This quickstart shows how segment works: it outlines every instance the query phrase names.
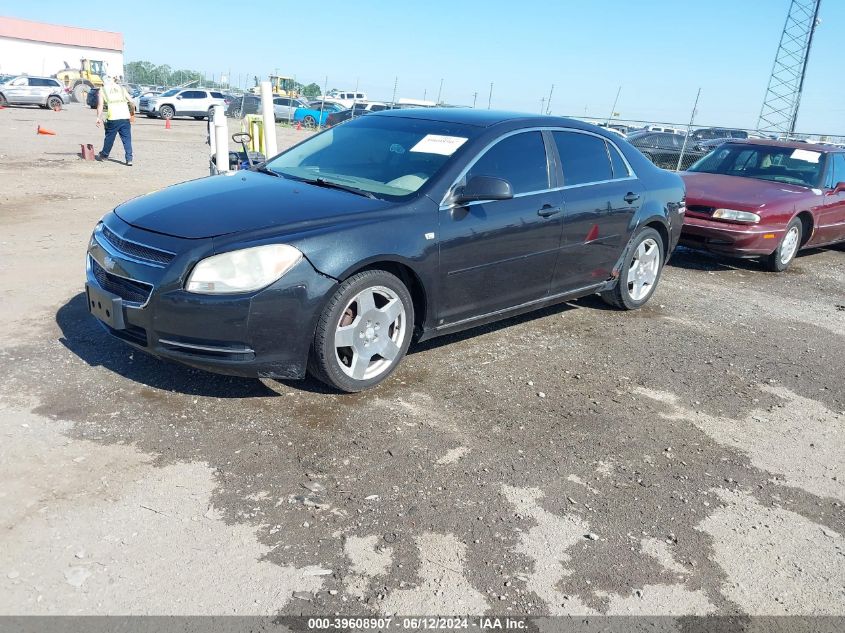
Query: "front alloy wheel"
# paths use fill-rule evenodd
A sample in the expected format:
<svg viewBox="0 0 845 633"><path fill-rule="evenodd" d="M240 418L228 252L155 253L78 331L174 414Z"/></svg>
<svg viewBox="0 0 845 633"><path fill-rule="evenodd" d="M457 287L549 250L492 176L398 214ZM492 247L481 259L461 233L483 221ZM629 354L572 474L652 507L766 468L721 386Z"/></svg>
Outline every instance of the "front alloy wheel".
<svg viewBox="0 0 845 633"><path fill-rule="evenodd" d="M604 292L600 295L606 303L622 309L636 309L645 304L654 292L658 283L665 259L663 241L659 233L654 228L645 228L634 236L627 250L626 258L621 269L616 287L612 290Z"/></svg>
<svg viewBox="0 0 845 633"><path fill-rule="evenodd" d="M316 330L309 366L312 373L322 381L342 391L355 392L374 386L384 380L396 367L406 352L410 343L414 320L413 303L407 288L397 277L385 271L369 270L353 275L338 288L322 314Z"/></svg>
<svg viewBox="0 0 845 633"><path fill-rule="evenodd" d="M766 264L769 271L776 272L782 272L786 270L795 257L800 247L803 235L803 224L799 218L793 218L787 227L785 234L779 246L767 259Z"/></svg>

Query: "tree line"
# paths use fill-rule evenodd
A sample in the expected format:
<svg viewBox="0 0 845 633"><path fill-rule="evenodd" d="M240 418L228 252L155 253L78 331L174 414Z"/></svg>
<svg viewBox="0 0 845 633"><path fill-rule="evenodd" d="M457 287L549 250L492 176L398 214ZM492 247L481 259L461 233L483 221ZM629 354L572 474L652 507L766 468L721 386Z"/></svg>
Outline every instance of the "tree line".
<svg viewBox="0 0 845 633"><path fill-rule="evenodd" d="M209 79L201 72L193 70L181 69L174 70L168 64L158 65L148 61L132 61L124 64L124 77L127 82L136 84L160 86L177 86L193 81L197 81L206 87L219 89L240 88L241 86L233 85L229 76L228 82L222 81L222 77ZM319 96L322 92L321 87L314 82L306 85L295 82L296 89L302 96ZM253 76L252 81L253 86L258 86L261 80L258 76Z"/></svg>

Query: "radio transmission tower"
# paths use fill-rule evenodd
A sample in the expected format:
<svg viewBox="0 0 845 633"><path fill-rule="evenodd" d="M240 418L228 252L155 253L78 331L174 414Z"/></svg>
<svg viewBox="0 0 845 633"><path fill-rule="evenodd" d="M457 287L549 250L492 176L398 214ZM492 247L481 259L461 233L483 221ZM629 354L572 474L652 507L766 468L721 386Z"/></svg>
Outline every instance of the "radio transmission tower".
<svg viewBox="0 0 845 633"><path fill-rule="evenodd" d="M788 136L794 133L813 35L819 23L818 17L821 0L792 0L776 56L757 126L759 132L781 136Z"/></svg>

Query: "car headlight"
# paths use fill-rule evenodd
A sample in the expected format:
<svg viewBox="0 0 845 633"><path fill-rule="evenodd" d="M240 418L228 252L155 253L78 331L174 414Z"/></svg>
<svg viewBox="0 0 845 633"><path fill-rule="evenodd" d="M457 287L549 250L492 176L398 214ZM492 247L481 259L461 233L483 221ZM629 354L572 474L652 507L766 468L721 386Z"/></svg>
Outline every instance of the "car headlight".
<svg viewBox="0 0 845 633"><path fill-rule="evenodd" d="M759 215L751 212L720 208L713 211L712 218L738 222L757 223L761 220Z"/></svg>
<svg viewBox="0 0 845 633"><path fill-rule="evenodd" d="M292 246L281 244L272 244L228 252L203 259L195 267L188 278L185 288L188 292L203 294L225 294L249 292L263 288L278 280L302 259L302 253Z"/></svg>

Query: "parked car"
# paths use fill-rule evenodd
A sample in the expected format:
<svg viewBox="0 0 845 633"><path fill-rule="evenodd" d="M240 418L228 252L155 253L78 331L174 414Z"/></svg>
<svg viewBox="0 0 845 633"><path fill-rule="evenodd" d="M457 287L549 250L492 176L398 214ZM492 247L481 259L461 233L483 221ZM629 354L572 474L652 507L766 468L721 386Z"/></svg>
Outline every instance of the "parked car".
<svg viewBox="0 0 845 633"><path fill-rule="evenodd" d="M682 149L688 163L696 160L706 153L696 149L694 145L688 142L684 149L685 136L661 132L639 131L628 135L626 140L639 150L650 160L658 166L667 169L676 169Z"/></svg>
<svg viewBox="0 0 845 633"><path fill-rule="evenodd" d="M366 110L357 111L351 108L349 109L343 110L329 114L325 123L326 127L331 127L352 119L356 117L363 116L371 113Z"/></svg>
<svg viewBox="0 0 845 633"><path fill-rule="evenodd" d="M58 79L50 77L16 76L0 85L0 105L35 105L52 109L60 108L70 102L70 96L65 87Z"/></svg>
<svg viewBox="0 0 845 633"><path fill-rule="evenodd" d="M228 104L226 111L226 116L233 118L239 119L248 114L257 114L261 112L261 98L256 95L245 94L240 97L233 98Z"/></svg>
<svg viewBox="0 0 845 633"><path fill-rule="evenodd" d="M159 96L161 93L156 91L146 90L138 93L138 95L132 97L133 103L135 104L136 110L140 110L140 101L143 97L148 99Z"/></svg>
<svg viewBox="0 0 845 633"><path fill-rule="evenodd" d="M693 165L683 176L687 189L687 209L682 238L685 245L730 256L762 258L770 270L779 272L787 269L799 250L845 241L845 149L804 143L763 140L735 141L725 143Z"/></svg>
<svg viewBox="0 0 845 633"><path fill-rule="evenodd" d="M690 138L694 141L698 141L720 139L747 139L749 136L748 132L736 129L720 128L702 128L694 131L690 134Z"/></svg>
<svg viewBox="0 0 845 633"><path fill-rule="evenodd" d="M375 112L390 109L390 105L382 102L365 102L361 103L355 103L351 108L354 109L356 116L361 112Z"/></svg>
<svg viewBox="0 0 845 633"><path fill-rule="evenodd" d="M255 169L239 172L239 178L215 176L179 184L119 205L96 226L88 247L86 284L89 310L113 335L146 352L218 373L294 379L310 373L338 390L352 392L374 386L392 374L414 338L424 340L593 293L621 309L639 308L654 294L665 261L677 243L683 219L684 188L680 176L658 169L617 135L574 120L469 109L413 110L372 113L308 138Z"/></svg>
<svg viewBox="0 0 845 633"><path fill-rule="evenodd" d="M308 107L308 104L303 100L295 98L275 96L273 100L273 108L276 121L287 121L292 120L294 114L297 108Z"/></svg>
<svg viewBox="0 0 845 633"><path fill-rule="evenodd" d="M322 103L318 101L312 102L306 107L297 108L294 112L293 120L300 123L306 127L312 127L325 125L326 120L329 115L333 113L339 112L345 108L338 103L326 101Z"/></svg>
<svg viewBox="0 0 845 633"><path fill-rule="evenodd" d="M145 114L149 117L159 117L165 119L171 119L175 117L192 117L199 120L208 118L212 109L216 104L225 107L224 95L217 91L211 91L195 88L174 88L154 97L142 97L139 101L139 112Z"/></svg>
<svg viewBox="0 0 845 633"><path fill-rule="evenodd" d="M344 90L331 90L325 97L339 103L347 109L352 107L355 103L367 101L367 93Z"/></svg>

